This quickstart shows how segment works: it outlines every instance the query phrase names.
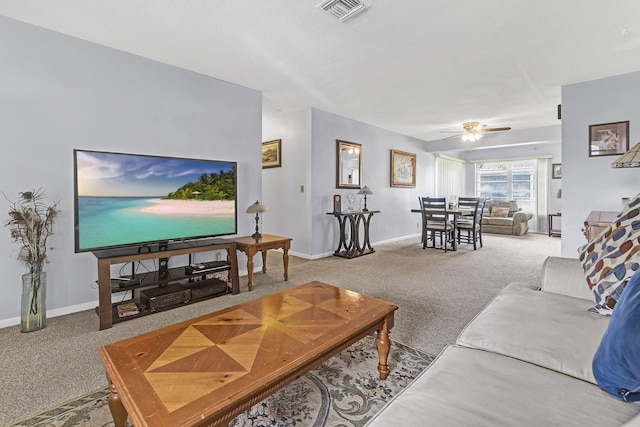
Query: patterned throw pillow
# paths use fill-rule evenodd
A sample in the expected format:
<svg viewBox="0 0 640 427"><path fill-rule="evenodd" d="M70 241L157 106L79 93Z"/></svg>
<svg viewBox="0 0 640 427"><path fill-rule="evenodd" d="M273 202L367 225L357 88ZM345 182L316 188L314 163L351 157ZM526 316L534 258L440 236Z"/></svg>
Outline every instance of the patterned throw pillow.
<svg viewBox="0 0 640 427"><path fill-rule="evenodd" d="M594 295L596 304L595 310L602 314L610 315L626 284L635 271L640 269L640 194L638 194L616 218L617 219L591 241L578 249L579 257L585 273L587 283Z"/></svg>
<svg viewBox="0 0 640 427"><path fill-rule="evenodd" d="M491 211L491 217L500 217L505 218L508 216L509 212L509 208L507 207L502 207L494 206Z"/></svg>

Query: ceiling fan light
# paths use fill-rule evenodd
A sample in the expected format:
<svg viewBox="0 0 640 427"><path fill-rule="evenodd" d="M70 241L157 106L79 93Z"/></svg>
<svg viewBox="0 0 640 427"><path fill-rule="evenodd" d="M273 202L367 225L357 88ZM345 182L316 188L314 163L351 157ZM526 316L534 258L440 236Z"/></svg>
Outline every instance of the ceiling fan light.
<svg viewBox="0 0 640 427"><path fill-rule="evenodd" d="M467 131L461 136L462 141L467 142L475 142L479 140L483 136L481 133L474 131Z"/></svg>

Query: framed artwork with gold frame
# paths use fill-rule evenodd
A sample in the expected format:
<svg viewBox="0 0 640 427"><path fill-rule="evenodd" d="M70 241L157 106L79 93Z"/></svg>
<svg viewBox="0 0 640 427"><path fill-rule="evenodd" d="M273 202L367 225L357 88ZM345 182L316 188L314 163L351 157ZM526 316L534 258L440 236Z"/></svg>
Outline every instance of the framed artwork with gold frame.
<svg viewBox="0 0 640 427"><path fill-rule="evenodd" d="M262 169L268 168L281 167L281 138L276 140L268 141L262 143Z"/></svg>
<svg viewBox="0 0 640 427"><path fill-rule="evenodd" d="M416 154L391 149L391 187L416 187Z"/></svg>

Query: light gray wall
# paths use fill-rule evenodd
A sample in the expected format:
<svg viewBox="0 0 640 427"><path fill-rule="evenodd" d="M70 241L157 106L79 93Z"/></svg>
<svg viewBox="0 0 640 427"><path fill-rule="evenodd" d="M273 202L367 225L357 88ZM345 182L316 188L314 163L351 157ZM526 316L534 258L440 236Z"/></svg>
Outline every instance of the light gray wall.
<svg viewBox="0 0 640 427"><path fill-rule="evenodd" d="M14 201L19 192L42 187L50 200L59 200L62 211L55 225L56 234L50 238L50 262L45 268L48 274L47 308L51 315L95 307L97 268L95 257L90 253L74 254L73 229L73 178L72 149L78 148L147 154L238 161L238 207L242 211L238 224L238 234L250 234L252 225L243 219L243 209L261 196L261 92L255 91L5 18L0 16L0 133L4 154L0 159L0 189ZM0 326L19 323L21 283L19 278L26 270L15 258L17 246L10 245L9 228L0 227L0 266L4 279L0 283Z"/></svg>
<svg viewBox="0 0 640 427"><path fill-rule="evenodd" d="M371 241L375 243L403 238L419 233L419 216L410 212L411 208L416 208L418 195L433 194L435 167L433 155L424 152L422 141L347 118L315 109L302 110L263 122L263 140L282 139L282 168L263 169L263 199L271 211L264 215L265 231L292 237L292 252L307 258L318 258L332 254L338 243L338 221L332 216L326 214L332 210L332 195L339 194L344 197L359 190L336 189L336 139L362 143L362 183L372 189L374 195L368 197L368 209L382 211L371 219ZM417 157L417 188L396 188L390 186L390 149L395 149L415 153ZM305 185L305 193L300 192L300 185ZM361 202L361 196L357 196L357 203Z"/></svg>
<svg viewBox="0 0 640 427"><path fill-rule="evenodd" d="M584 222L590 211L597 210L620 211L622 206L621 197L632 197L640 193L640 168L630 168L614 169L611 164L618 156L588 157L589 139L589 125L630 120L630 148L640 141L640 99L636 90L640 85L640 71L624 75L564 86L562 90L562 141L563 177L562 200L563 205L562 228L562 256L577 258L577 249L587 242L583 234Z"/></svg>
<svg viewBox="0 0 640 427"><path fill-rule="evenodd" d="M339 230L337 220L332 216L325 213L332 211L332 195L339 194L345 197L349 194L356 194L358 190L336 189L336 140L339 139L362 144L362 184L367 186L375 193L367 198L368 210L381 210L373 216L370 228L372 242L390 241L419 233L420 216L409 211L418 206L417 196L433 194L435 163L432 154L424 152L424 141L402 135L357 121L312 108L312 197L311 204L312 226L312 256L331 254L337 247ZM417 172L415 188L390 187L390 149L400 150L417 154Z"/></svg>
<svg viewBox="0 0 640 427"><path fill-rule="evenodd" d="M282 155L281 154L282 166L278 168L268 168L262 170L263 182L263 201L270 210L263 216L264 232L293 238L291 245L291 252L298 255L308 257L311 252L311 145L311 109L307 109L288 114L263 122L263 141L281 139ZM302 192L301 186L305 187Z"/></svg>

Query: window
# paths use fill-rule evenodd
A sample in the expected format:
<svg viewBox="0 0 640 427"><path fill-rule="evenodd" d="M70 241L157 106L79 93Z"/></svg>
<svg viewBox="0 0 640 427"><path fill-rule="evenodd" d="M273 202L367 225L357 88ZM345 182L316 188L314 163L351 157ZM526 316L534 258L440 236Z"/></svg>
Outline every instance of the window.
<svg viewBox="0 0 640 427"><path fill-rule="evenodd" d="M514 200L518 202L518 206L524 211L534 212L536 209L536 172L537 164L535 159L529 160L522 160L476 163L476 197L491 198L497 201L505 201Z"/></svg>

